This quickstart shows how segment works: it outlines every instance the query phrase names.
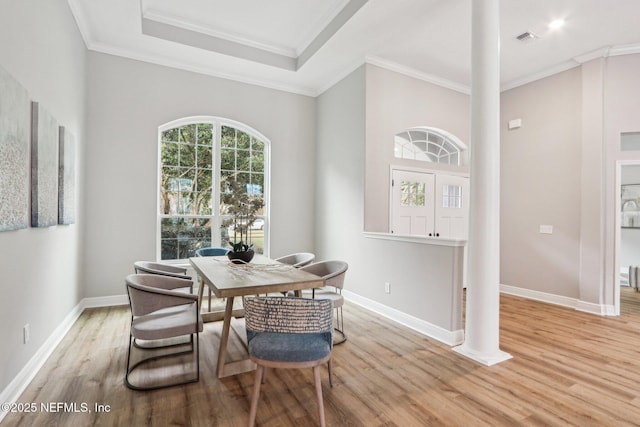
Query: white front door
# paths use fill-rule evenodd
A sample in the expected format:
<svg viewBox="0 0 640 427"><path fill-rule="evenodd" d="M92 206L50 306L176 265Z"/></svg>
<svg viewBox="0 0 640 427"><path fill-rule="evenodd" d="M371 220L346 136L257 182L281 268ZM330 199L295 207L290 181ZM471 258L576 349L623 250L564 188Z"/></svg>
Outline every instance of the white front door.
<svg viewBox="0 0 640 427"><path fill-rule="evenodd" d="M434 228L434 208L433 204L435 179L433 174L400 170L393 169L392 174L392 189L391 232L396 234L409 235L432 235Z"/></svg>
<svg viewBox="0 0 640 427"><path fill-rule="evenodd" d="M434 232L436 236L441 237L455 239L468 239L468 233L469 191L469 178L460 176L439 174L436 176L435 191L435 227Z"/></svg>

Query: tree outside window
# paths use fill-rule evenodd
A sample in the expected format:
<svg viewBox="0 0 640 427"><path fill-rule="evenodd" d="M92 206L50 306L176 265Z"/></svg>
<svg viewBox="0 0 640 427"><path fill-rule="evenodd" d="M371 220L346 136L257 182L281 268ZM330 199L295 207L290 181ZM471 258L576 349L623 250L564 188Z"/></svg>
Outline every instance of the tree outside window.
<svg viewBox="0 0 640 427"><path fill-rule="evenodd" d="M222 195L228 194L233 185L265 204L265 156L268 145L261 139L239 126L230 125L222 121L213 120L169 126L160 130L160 150L159 233L160 257L163 261L191 258L199 248L228 245L229 227L222 225L228 222L231 207L225 204ZM261 228L252 233L254 250L259 253L264 252L266 209L262 208L256 215Z"/></svg>

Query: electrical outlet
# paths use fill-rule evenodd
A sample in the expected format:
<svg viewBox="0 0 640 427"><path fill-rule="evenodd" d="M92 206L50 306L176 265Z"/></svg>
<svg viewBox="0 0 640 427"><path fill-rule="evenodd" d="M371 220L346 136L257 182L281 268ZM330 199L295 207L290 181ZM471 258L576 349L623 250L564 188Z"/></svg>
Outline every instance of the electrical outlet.
<svg viewBox="0 0 640 427"><path fill-rule="evenodd" d="M28 343L28 342L30 338L30 326L31 325L27 324L23 327L23 338L24 344Z"/></svg>
<svg viewBox="0 0 640 427"><path fill-rule="evenodd" d="M390 294L390 284L389 282L385 282L385 293Z"/></svg>

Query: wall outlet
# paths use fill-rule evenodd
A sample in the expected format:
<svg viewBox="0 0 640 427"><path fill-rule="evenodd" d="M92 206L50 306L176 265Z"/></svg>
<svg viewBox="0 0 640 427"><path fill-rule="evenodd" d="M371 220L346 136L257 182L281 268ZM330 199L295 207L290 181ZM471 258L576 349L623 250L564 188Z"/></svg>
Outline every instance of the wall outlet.
<svg viewBox="0 0 640 427"><path fill-rule="evenodd" d="M23 342L24 344L28 343L28 342L30 338L30 326L31 325L27 324L23 327Z"/></svg>
<svg viewBox="0 0 640 427"><path fill-rule="evenodd" d="M389 282L385 282L385 293L390 294L390 284Z"/></svg>

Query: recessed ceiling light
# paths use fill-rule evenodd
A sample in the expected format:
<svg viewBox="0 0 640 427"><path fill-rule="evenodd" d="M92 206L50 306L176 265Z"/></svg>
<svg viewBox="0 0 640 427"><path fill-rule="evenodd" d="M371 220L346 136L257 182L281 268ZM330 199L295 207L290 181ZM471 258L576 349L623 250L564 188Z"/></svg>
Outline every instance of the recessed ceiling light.
<svg viewBox="0 0 640 427"><path fill-rule="evenodd" d="M561 28L565 23L564 19L558 19L549 23L548 27L553 30Z"/></svg>

